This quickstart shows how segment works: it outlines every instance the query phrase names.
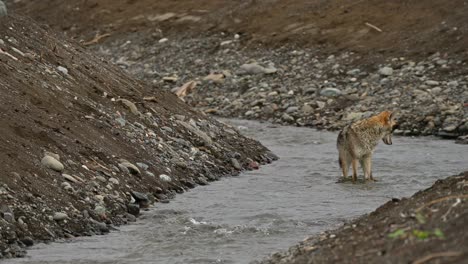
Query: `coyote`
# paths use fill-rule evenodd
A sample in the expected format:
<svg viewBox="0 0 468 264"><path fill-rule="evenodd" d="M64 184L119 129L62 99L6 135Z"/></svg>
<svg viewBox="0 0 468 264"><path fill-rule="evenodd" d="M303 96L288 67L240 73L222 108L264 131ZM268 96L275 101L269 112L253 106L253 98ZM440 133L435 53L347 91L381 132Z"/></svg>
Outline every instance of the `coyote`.
<svg viewBox="0 0 468 264"><path fill-rule="evenodd" d="M343 176L346 179L348 175L348 170L351 163L353 170L353 182L355 182L357 178L357 162L359 161L363 170L365 180L369 179L375 181L372 174L372 154L380 139L382 139L385 144L390 145L393 143L391 138L393 129L396 123L393 113L389 111L384 111L379 114L366 119L360 120L346 126L340 132L337 139L337 146L339 154L339 163L342 170Z"/></svg>

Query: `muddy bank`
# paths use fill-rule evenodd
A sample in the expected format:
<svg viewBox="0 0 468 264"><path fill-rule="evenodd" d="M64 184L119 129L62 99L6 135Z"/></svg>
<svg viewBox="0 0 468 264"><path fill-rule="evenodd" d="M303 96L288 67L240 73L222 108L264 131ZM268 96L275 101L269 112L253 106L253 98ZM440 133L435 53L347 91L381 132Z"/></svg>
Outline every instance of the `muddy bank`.
<svg viewBox="0 0 468 264"><path fill-rule="evenodd" d="M431 187L417 193L409 198L393 199L369 214L348 223L339 229L325 232L318 236L314 236L291 248L286 252L273 254L271 258L256 263L268 264L291 263L301 264L310 263L465 263L468 256L468 251L466 247L468 243L468 235L465 231L468 218L468 172L458 175L439 180Z"/></svg>
<svg viewBox="0 0 468 264"><path fill-rule="evenodd" d="M25 253L24 248L39 241L51 241L55 239L106 233L115 226L134 220L140 210L155 202L166 202L173 196L197 185L206 185L224 175L235 175L245 169L253 169L275 158L267 149L254 140L241 136L236 129L218 122L190 108L173 94L149 87L108 62L90 54L76 43L65 41L63 37L28 19L16 16L0 17L0 86L1 92L0 161L3 171L0 175L0 257L22 257Z"/></svg>

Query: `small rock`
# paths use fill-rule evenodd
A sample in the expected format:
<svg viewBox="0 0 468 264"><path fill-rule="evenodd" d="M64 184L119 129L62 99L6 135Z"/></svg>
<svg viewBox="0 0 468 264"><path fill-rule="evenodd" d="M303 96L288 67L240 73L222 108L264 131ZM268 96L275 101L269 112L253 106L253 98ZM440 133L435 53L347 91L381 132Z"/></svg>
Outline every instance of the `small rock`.
<svg viewBox="0 0 468 264"><path fill-rule="evenodd" d="M28 247L33 246L34 244L34 240L30 237L25 237L21 239L21 242Z"/></svg>
<svg viewBox="0 0 468 264"><path fill-rule="evenodd" d="M64 170L64 168L63 164L56 159L50 156L46 155L46 157L45 155L41 161L41 164L46 167L56 171L60 172Z"/></svg>
<svg viewBox="0 0 468 264"><path fill-rule="evenodd" d="M140 113L138 109L134 103L126 99L119 99L116 101L120 102L127 107L130 111L132 113L136 115L139 115Z"/></svg>
<svg viewBox="0 0 468 264"><path fill-rule="evenodd" d="M137 203L139 203L141 207L141 203L149 204L149 199L147 195L143 193L134 191L131 191L130 193Z"/></svg>
<svg viewBox="0 0 468 264"><path fill-rule="evenodd" d="M110 178L109 181L110 182L115 185L118 185L119 184L119 180L115 178Z"/></svg>
<svg viewBox="0 0 468 264"><path fill-rule="evenodd" d="M162 38L157 42L162 43L164 43L168 41L168 38Z"/></svg>
<svg viewBox="0 0 468 264"><path fill-rule="evenodd" d="M247 63L249 64L244 64L240 66L240 69L242 73L251 74L271 74L277 72L277 69L271 66L270 66L267 68L262 66L257 63Z"/></svg>
<svg viewBox="0 0 468 264"><path fill-rule="evenodd" d="M290 114L291 113L297 112L299 108L296 106L291 106L286 109L286 113Z"/></svg>
<svg viewBox="0 0 468 264"><path fill-rule="evenodd" d="M165 174L161 174L159 177L162 181L167 182L171 182L172 178L171 180L171 177Z"/></svg>
<svg viewBox="0 0 468 264"><path fill-rule="evenodd" d="M237 159L233 158L231 158L231 162L233 166L236 170L242 170L242 168L240 164Z"/></svg>
<svg viewBox="0 0 468 264"><path fill-rule="evenodd" d="M121 160L121 161L122 162L117 165L121 168L126 168L129 172L130 173L134 175L138 175L141 174L141 173L137 166L136 166L125 160Z"/></svg>
<svg viewBox="0 0 468 264"><path fill-rule="evenodd" d="M283 115L281 117L282 120L288 122L293 122L294 120L294 118L288 114L287 113L283 113Z"/></svg>
<svg viewBox="0 0 468 264"><path fill-rule="evenodd" d="M328 87L326 88L325 88L320 91L320 95L328 97L334 97L338 96L342 94L342 91L336 88Z"/></svg>
<svg viewBox="0 0 468 264"><path fill-rule="evenodd" d="M354 69L347 71L346 74L349 75L359 75L361 71L359 70L361 69Z"/></svg>
<svg viewBox="0 0 468 264"><path fill-rule="evenodd" d="M59 71L65 75L68 75L68 69L66 69L66 68L62 66L58 66L57 69Z"/></svg>
<svg viewBox="0 0 468 264"><path fill-rule="evenodd" d="M132 215L137 216L138 216L140 212L140 208L139 205L135 204L128 204L127 207L127 212Z"/></svg>
<svg viewBox="0 0 468 264"><path fill-rule="evenodd" d="M53 220L58 221L59 221L63 220L68 219L68 215L66 213L60 212L56 212L53 217Z"/></svg>
<svg viewBox="0 0 468 264"><path fill-rule="evenodd" d="M385 67L384 67L380 69L379 70L379 74L385 76L389 76L393 75L393 68L387 66Z"/></svg>
<svg viewBox="0 0 468 264"><path fill-rule="evenodd" d="M8 222L10 223L14 223L15 221L15 219L13 213L8 212L4 212L6 213L3 213L3 219Z"/></svg>
<svg viewBox="0 0 468 264"><path fill-rule="evenodd" d="M440 83L437 81L431 80L429 80L425 82L427 84L425 85L434 86L438 86Z"/></svg>
<svg viewBox="0 0 468 264"><path fill-rule="evenodd" d="M129 213L128 213L124 216L126 217L128 222L135 222L136 220L136 219L135 215L133 215Z"/></svg>

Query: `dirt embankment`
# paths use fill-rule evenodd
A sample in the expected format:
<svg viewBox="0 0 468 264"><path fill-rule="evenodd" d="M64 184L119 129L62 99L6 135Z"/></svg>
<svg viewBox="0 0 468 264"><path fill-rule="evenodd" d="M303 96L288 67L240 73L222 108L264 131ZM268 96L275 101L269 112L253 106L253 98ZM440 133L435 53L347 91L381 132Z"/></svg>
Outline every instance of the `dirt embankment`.
<svg viewBox="0 0 468 264"><path fill-rule="evenodd" d="M366 53L405 54L409 54L426 56L438 52L461 53L465 58L468 44L468 4L465 0L443 1L430 0L414 1L401 0L395 1L374 0L370 1L322 0L307 1L303 0L237 0L163 1L141 0L136 1L120 0L87 0L75 1L45 0L43 1L20 1L9 5L16 11L24 13L69 33L71 36L84 39L93 37L95 33L116 35L153 28L162 30L164 34L192 32L195 37L201 33L222 31L242 34L245 40L254 43L260 42L269 45L295 44L313 46L322 45L329 53L344 50Z"/></svg>
<svg viewBox="0 0 468 264"><path fill-rule="evenodd" d="M388 202L373 212L357 219L336 230L326 232L306 240L299 245L290 248L288 252L274 254L271 258L257 263L268 264L281 264L285 263L294 264L319 263L411 263L415 264L430 263L465 263L468 258L468 234L465 230L468 219L468 172L437 181L432 187L417 193L410 198L394 199Z"/></svg>
<svg viewBox="0 0 468 264"><path fill-rule="evenodd" d="M2 166L0 177L0 257L23 256L23 247L32 245L37 240L48 241L60 238L105 233L114 226L134 220L141 209L154 202L166 202L173 196L197 185L205 185L223 175L235 175L245 169L255 169L260 164L269 162L275 157L256 141L241 136L236 129L220 123L191 109L171 93L151 88L130 76L117 67L90 54L81 47L38 25L34 21L16 16L0 17L0 124L0 162Z"/></svg>

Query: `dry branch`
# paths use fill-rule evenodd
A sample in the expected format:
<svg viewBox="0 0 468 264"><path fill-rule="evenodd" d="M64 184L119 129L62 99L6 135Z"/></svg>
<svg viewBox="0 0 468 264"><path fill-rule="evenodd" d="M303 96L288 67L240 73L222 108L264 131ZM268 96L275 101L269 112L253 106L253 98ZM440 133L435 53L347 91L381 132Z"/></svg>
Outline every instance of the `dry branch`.
<svg viewBox="0 0 468 264"><path fill-rule="evenodd" d="M451 199L461 198L460 199L464 198L468 198L468 194L464 195L453 195L440 198L432 201L428 203L423 205L415 210L418 212L426 207L430 206L437 203L442 202Z"/></svg>
<svg viewBox="0 0 468 264"><path fill-rule="evenodd" d="M370 23L366 22L365 25L379 32L383 32L381 29L374 25Z"/></svg>
<svg viewBox="0 0 468 264"><path fill-rule="evenodd" d="M448 252L444 252L432 253L414 261L412 264L421 264L431 260L435 258L446 257L456 257L461 255L462 254L461 252L451 251L446 251Z"/></svg>

